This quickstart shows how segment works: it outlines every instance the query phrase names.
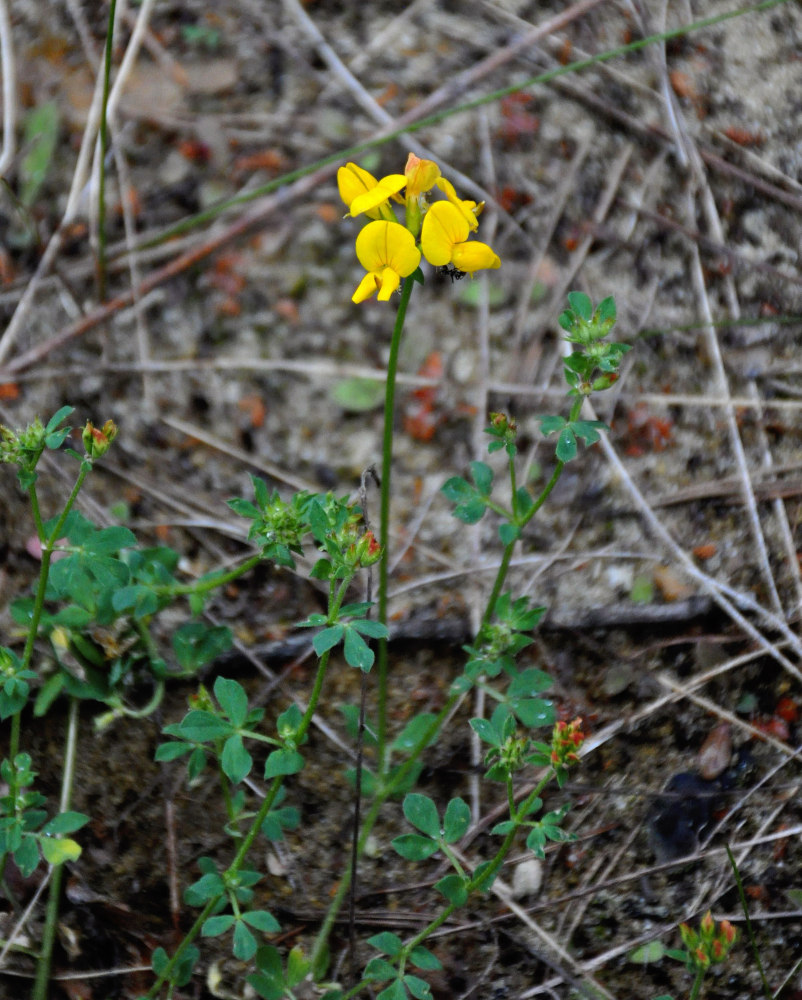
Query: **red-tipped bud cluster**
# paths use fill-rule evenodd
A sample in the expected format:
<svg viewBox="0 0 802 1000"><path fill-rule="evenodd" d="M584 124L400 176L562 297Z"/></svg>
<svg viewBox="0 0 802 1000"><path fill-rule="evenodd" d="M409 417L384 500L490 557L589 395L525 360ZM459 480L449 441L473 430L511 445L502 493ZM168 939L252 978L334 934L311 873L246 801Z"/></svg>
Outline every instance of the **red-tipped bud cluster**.
<svg viewBox="0 0 802 1000"><path fill-rule="evenodd" d="M107 420L101 428L97 428L88 420L82 434L82 439L87 456L94 459L102 456L108 451L119 430L112 420Z"/></svg>
<svg viewBox="0 0 802 1000"><path fill-rule="evenodd" d="M581 728L582 719L578 717L570 722L558 721L555 725L552 736L551 761L554 767L566 767L579 761L578 750L586 738Z"/></svg>
<svg viewBox="0 0 802 1000"><path fill-rule="evenodd" d="M717 928L711 914L708 910L700 922L698 933L685 923L680 925L680 934L688 954L688 961L693 970L700 971L707 970L711 964L718 964L724 961L737 940L738 932L729 921L725 920L720 923Z"/></svg>

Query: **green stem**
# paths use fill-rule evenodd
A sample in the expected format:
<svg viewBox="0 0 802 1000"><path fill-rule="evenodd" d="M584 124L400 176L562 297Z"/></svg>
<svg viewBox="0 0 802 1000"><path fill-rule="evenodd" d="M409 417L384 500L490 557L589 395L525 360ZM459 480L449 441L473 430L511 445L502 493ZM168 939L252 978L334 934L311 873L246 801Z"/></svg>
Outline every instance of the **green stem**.
<svg viewBox="0 0 802 1000"><path fill-rule="evenodd" d="M414 282L411 276L404 280L391 341L386 378L380 497L380 516L379 539L381 554L379 565L378 598L378 621L386 626L388 606L389 531L391 496L391 480L395 392L399 350L406 313ZM378 687L377 756L377 772L380 777L385 773L386 763L388 666L388 649L387 638L379 639L377 659Z"/></svg>
<svg viewBox="0 0 802 1000"><path fill-rule="evenodd" d="M279 775L273 779L263 802L255 816L249 829L243 838L232 862L222 877L227 883L240 869L277 797L285 776ZM200 933L204 923L226 893L221 893L209 900L147 994L148 1000L154 1000L161 986L171 975L187 950ZM296 745L300 746L310 725L320 698L331 651L327 650L320 659L308 705L295 734Z"/></svg>
<svg viewBox="0 0 802 1000"><path fill-rule="evenodd" d="M22 669L29 669L43 609L53 547L59 538L68 515L92 466L89 460L83 459L75 484L65 506L55 526L47 538L42 538L40 571L34 605L22 658ZM33 486L29 490L29 498L35 511L38 511L38 502Z"/></svg>
<svg viewBox="0 0 802 1000"><path fill-rule="evenodd" d="M264 560L261 554L254 554L237 567L229 571L202 578L192 583L176 585L161 585L152 588L154 593L160 596L172 597L185 595L200 594L210 591L237 579Z"/></svg>
<svg viewBox="0 0 802 1000"><path fill-rule="evenodd" d="M705 975L705 971L699 968L696 973L693 985L689 996L689 1000L697 1000L700 992L703 980Z"/></svg>
<svg viewBox="0 0 802 1000"><path fill-rule="evenodd" d="M47 1000L53 949L57 929L61 890L63 880L64 864L59 864L51 869L52 873L48 894L45 924L42 935L42 943L36 969L32 1000ZM78 698L70 698L60 804L59 813L68 811L71 803L76 755L79 708Z"/></svg>
<svg viewBox="0 0 802 1000"><path fill-rule="evenodd" d="M556 774L551 767L511 816L514 826L507 834L497 852L478 878L474 875L466 887L469 894L475 891L480 884L486 885L491 883L502 866L514 843L517 833L525 819L534 800L539 797L545 787ZM464 904L451 902L428 925L406 943L395 959L402 966L415 948L446 922L451 915ZM349 1000L370 984L370 980L363 980L345 994L342 1000Z"/></svg>

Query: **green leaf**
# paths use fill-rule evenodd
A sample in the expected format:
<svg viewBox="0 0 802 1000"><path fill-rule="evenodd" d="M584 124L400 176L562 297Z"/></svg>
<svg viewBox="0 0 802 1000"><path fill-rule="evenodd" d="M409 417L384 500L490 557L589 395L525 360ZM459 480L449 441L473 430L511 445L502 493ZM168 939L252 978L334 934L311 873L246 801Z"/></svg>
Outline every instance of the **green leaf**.
<svg viewBox="0 0 802 1000"><path fill-rule="evenodd" d="M198 622L187 622L173 633L172 644L178 662L184 670L194 672L212 661L231 647L233 640L231 630L224 626L211 626Z"/></svg>
<svg viewBox="0 0 802 1000"><path fill-rule="evenodd" d="M364 635L374 638L379 639L388 637L389 633L387 626L380 622L369 619L357 619L349 623L349 627Z"/></svg>
<svg viewBox="0 0 802 1000"><path fill-rule="evenodd" d="M445 876L435 883L435 888L444 895L449 902L462 907L466 902L468 898L468 894L465 881L461 876L455 873L452 873Z"/></svg>
<svg viewBox="0 0 802 1000"><path fill-rule="evenodd" d="M351 666L359 668L364 672L368 672L373 664L375 657L373 652L356 630L349 626L345 630L344 654L347 663Z"/></svg>
<svg viewBox="0 0 802 1000"><path fill-rule="evenodd" d="M153 759L158 762L167 762L175 760L190 752L192 748L190 744L178 742L163 743L158 746Z"/></svg>
<svg viewBox="0 0 802 1000"><path fill-rule="evenodd" d="M46 862L52 865L58 865L68 861L75 861L80 857L82 849L77 842L69 838L55 839L47 837L43 837L40 842L42 854Z"/></svg>
<svg viewBox="0 0 802 1000"><path fill-rule="evenodd" d="M313 647L317 656L320 657L327 651L336 646L342 639L345 629L341 623L324 629L315 635L313 641Z"/></svg>
<svg viewBox="0 0 802 1000"><path fill-rule="evenodd" d="M54 432L61 422L74 412L74 407L67 405L65 405L58 410L49 420L45 427L45 431L48 435Z"/></svg>
<svg viewBox="0 0 802 1000"><path fill-rule="evenodd" d="M304 759L301 754L296 751L284 749L279 749L271 753L268 757L265 764L264 778L268 779L281 775L288 775L296 773L303 769Z"/></svg>
<svg viewBox="0 0 802 1000"><path fill-rule="evenodd" d="M18 167L19 191L19 198L22 205L29 208L33 205L50 169L57 144L59 131L59 113L57 101L52 100L35 108L27 115L24 143L24 153Z"/></svg>
<svg viewBox="0 0 802 1000"><path fill-rule="evenodd" d="M628 961L639 964L649 964L661 960L666 953L666 949L662 942L656 940L643 945L631 952L628 956Z"/></svg>
<svg viewBox="0 0 802 1000"><path fill-rule="evenodd" d="M403 947L403 942L399 936L391 932L382 932L369 938L367 942L369 944L377 950L392 957L396 957L401 951Z"/></svg>
<svg viewBox="0 0 802 1000"><path fill-rule="evenodd" d="M381 991L378 995L377 1000L407 1000L407 992L401 980L396 979L390 986Z"/></svg>
<svg viewBox="0 0 802 1000"><path fill-rule="evenodd" d="M214 916L207 919L202 926L201 933L202 937L213 937L221 935L227 932L236 923L236 918L231 914L225 914Z"/></svg>
<svg viewBox="0 0 802 1000"><path fill-rule="evenodd" d="M593 316L593 307L591 299L584 293L577 291L573 291L568 293L567 297L570 308L582 319L589 323Z"/></svg>
<svg viewBox="0 0 802 1000"><path fill-rule="evenodd" d="M37 840L32 835L26 835L23 839L19 847L13 851L13 857L18 869L24 878L28 878L38 866L39 860L39 849Z"/></svg>
<svg viewBox="0 0 802 1000"><path fill-rule="evenodd" d="M239 728L244 725L248 712L248 698L244 689L237 681L218 676L214 685L214 695L226 715L234 726Z"/></svg>
<svg viewBox="0 0 802 1000"><path fill-rule="evenodd" d="M86 825L90 821L90 817L78 812L70 811L59 814L42 827L41 833L52 836L62 834L74 832Z"/></svg>
<svg viewBox="0 0 802 1000"><path fill-rule="evenodd" d="M281 926L272 914L267 911L262 910L248 911L242 915L242 919L249 925L264 933L276 933L281 930Z"/></svg>
<svg viewBox="0 0 802 1000"><path fill-rule="evenodd" d="M379 957L373 957L367 964L364 971L364 977L372 981L385 981L396 976L396 969L384 959Z"/></svg>
<svg viewBox="0 0 802 1000"><path fill-rule="evenodd" d="M568 426L564 427L559 436L555 452L558 459L562 462L567 462L572 460L576 457L577 449L576 438L572 429Z"/></svg>
<svg viewBox="0 0 802 1000"><path fill-rule="evenodd" d="M470 465L471 476L479 492L484 496L489 496L492 489L493 473L491 468L485 463L478 461L472 461Z"/></svg>
<svg viewBox="0 0 802 1000"><path fill-rule="evenodd" d="M598 318L603 322L609 322L611 326L615 321L617 316L616 303L613 296L608 296L600 302L597 308Z"/></svg>
<svg viewBox="0 0 802 1000"><path fill-rule="evenodd" d="M430 838L417 834L403 834L393 839L391 845L400 856L412 861L420 861L432 856L439 848L439 844Z"/></svg>
<svg viewBox="0 0 802 1000"><path fill-rule="evenodd" d="M436 716L432 713L421 713L412 718L391 744L391 749L400 753L407 754L415 748L430 727ZM429 739L425 745L430 745L437 737L436 731L430 735Z"/></svg>
<svg viewBox="0 0 802 1000"><path fill-rule="evenodd" d="M171 735L177 735L188 740L200 742L212 741L231 735L232 727L230 723L209 711L195 709L190 711L178 725L165 727L163 731Z"/></svg>
<svg viewBox="0 0 802 1000"><path fill-rule="evenodd" d="M331 392L331 397L335 403L347 412L358 413L371 411L381 405L384 399L385 391L384 383L375 379L359 376L344 379L336 383Z"/></svg>
<svg viewBox="0 0 802 1000"><path fill-rule="evenodd" d="M521 534L520 528L513 524L509 523L503 523L499 525L498 532L502 544L506 546L517 540Z"/></svg>
<svg viewBox="0 0 802 1000"><path fill-rule="evenodd" d="M438 970L442 968L442 964L430 950L421 945L419 945L412 949L409 958L410 962L417 967L429 971Z"/></svg>
<svg viewBox="0 0 802 1000"><path fill-rule="evenodd" d="M524 726L534 728L553 725L555 718L554 706L549 702L542 699L510 699L510 705L514 713Z"/></svg>
<svg viewBox="0 0 802 1000"><path fill-rule="evenodd" d="M432 1000L431 988L426 981L412 974L405 974L403 977L403 982L408 991L418 1000Z"/></svg>
<svg viewBox="0 0 802 1000"><path fill-rule="evenodd" d="M443 831L444 840L448 843L454 843L462 839L470 826L471 816L470 808L462 798L456 797L449 802L444 816Z"/></svg>
<svg viewBox="0 0 802 1000"><path fill-rule="evenodd" d="M221 766L224 773L232 783L237 784L243 780L251 771L253 761L249 752L245 749L241 734L235 733L226 740L221 757Z"/></svg>
<svg viewBox="0 0 802 1000"><path fill-rule="evenodd" d="M548 435L558 430L562 430L566 425L567 421L562 416L554 415L542 415L536 418L540 421L540 427L541 431L544 435Z"/></svg>
<svg viewBox="0 0 802 1000"><path fill-rule="evenodd" d="M418 793L410 793L405 798L403 804L403 811L407 820L420 831L435 839L439 838L441 833L440 822L437 809L432 799L425 795Z"/></svg>
<svg viewBox="0 0 802 1000"><path fill-rule="evenodd" d="M225 888L224 882L217 872L208 872L185 890L185 898L189 905L197 906L202 905L224 892Z"/></svg>
<svg viewBox="0 0 802 1000"><path fill-rule="evenodd" d="M482 741L488 743L492 746L499 747L502 741L500 735L490 721L482 718L475 718L470 720L469 725L475 731Z"/></svg>
<svg viewBox="0 0 802 1000"><path fill-rule="evenodd" d="M235 957L242 961L249 961L255 954L258 946L255 938L242 919L236 922L233 938L233 946L232 950Z"/></svg>

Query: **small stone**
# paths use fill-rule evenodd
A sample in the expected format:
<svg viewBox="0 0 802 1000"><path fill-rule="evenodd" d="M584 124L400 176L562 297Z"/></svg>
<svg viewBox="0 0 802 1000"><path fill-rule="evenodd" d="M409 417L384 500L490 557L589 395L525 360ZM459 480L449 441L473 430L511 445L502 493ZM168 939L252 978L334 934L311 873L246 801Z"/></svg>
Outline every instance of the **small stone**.
<svg viewBox="0 0 802 1000"><path fill-rule="evenodd" d="M729 723L723 722L713 729L704 742L699 752L698 759L698 769L701 776L707 780L712 780L718 777L729 767L732 754L732 748L731 729Z"/></svg>
<svg viewBox="0 0 802 1000"><path fill-rule="evenodd" d="M517 864L514 871L511 893L513 899L519 899L529 896L537 895L542 887L543 877L543 862L535 857Z"/></svg>

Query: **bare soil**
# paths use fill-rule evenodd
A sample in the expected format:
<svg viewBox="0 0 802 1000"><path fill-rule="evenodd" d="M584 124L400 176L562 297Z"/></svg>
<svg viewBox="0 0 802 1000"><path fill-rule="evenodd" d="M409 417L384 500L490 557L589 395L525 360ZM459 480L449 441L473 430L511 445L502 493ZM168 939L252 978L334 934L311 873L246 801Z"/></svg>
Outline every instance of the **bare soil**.
<svg viewBox="0 0 802 1000"><path fill-rule="evenodd" d="M143 48L128 74L111 131L107 225L111 261L105 298L99 302L90 181L77 164L105 37L106 5L10 3L20 115L53 100L60 123L56 155L27 217L9 195L1 206L0 422L16 427L71 403L75 425L114 418L121 434L81 501L88 517L113 524L124 499L128 524L145 541L174 545L193 576L247 552L242 525L224 501L249 494L252 472L289 494L300 487L354 495L364 468L380 459L382 407L357 408L346 379L383 375L394 311L384 303L351 304L361 273L333 175L340 161L152 246L149 240L204 209L367 139L443 90L432 111L521 84L520 94L472 108L356 157L378 175L401 170L411 147L435 159L463 196L487 200L481 235L501 254L502 269L468 282L430 274L413 296L403 343L395 451L392 722L399 730L414 712L437 710L456 674L500 553L492 520L470 530L453 519L439 486L485 453L486 413L501 409L516 416L532 486L547 482L555 458L534 417L566 410L557 319L570 289L617 297L619 339L633 344L619 383L595 404L611 435L572 464L520 548L511 587L550 609L522 663L548 670L561 716L582 716L591 735L574 781L545 804L574 803L567 821L578 840L548 853L540 890L475 902L432 943L444 969L431 979L437 999L687 995L691 978L674 962L635 965L628 956L650 939L678 948L677 923L707 910L745 926L724 844L734 847L769 985L786 999L802 995L799 766L800 624L802 212L802 8L788 1L528 86L534 75L733 8L722 0L660 4L418 0L407 5L261 0L163 0L151 11ZM180 719L194 686L174 686L156 716L93 732L94 706L84 706L74 806L92 816L65 890L54 969L53 1000L128 1000L146 991L152 949L173 947L195 916L179 895L198 875L199 856L230 857L216 784L210 776L188 788L183 767L152 762L162 726ZM354 756L338 705L359 699L358 673L340 664L330 680L303 772L287 784L303 830L256 854L267 874L258 899L281 920L287 945L308 945L346 862L353 796L344 775ZM311 665L290 626L319 607L320 593L301 576L262 570L215 598L210 614L233 629L238 646L202 677L236 676L269 719L309 691ZM360 873L359 933L411 932L435 912L437 862L403 865L388 843L404 826L398 804L388 807ZM698 770L704 741L727 721L729 778L692 861L661 866L653 820L667 802L656 797L674 774ZM484 816L501 802L500 788L477 781L482 759L467 723L483 706L466 701L426 761L420 788L443 803L460 793ZM11 469L0 467L0 619L6 644L19 644L8 606L34 580L38 566L25 547L33 526ZM51 802L58 799L64 720L60 704L43 719L24 718L24 739ZM246 997L246 968L213 946L183 998ZM733 1000L761 995L760 977L745 940L712 976L705 996ZM0 972L0 997L27 997L31 961L15 953ZM41 471L42 506L53 512L67 489L68 464L52 459ZM124 6L115 38L116 74L145 6ZM338 926L332 945L333 973L349 981L348 929ZM481 829L464 849L473 862L485 857L493 840ZM28 302L25 295L51 239L59 247ZM41 901L26 923L25 943L35 945L44 915ZM20 196L22 147L5 173L12 194ZM0 901L0 937L9 933L20 912ZM83 199L57 237L73 184ZM556 17L558 25L522 46L526 33ZM519 854L502 879L515 887ZM35 886L14 886L21 907Z"/></svg>

